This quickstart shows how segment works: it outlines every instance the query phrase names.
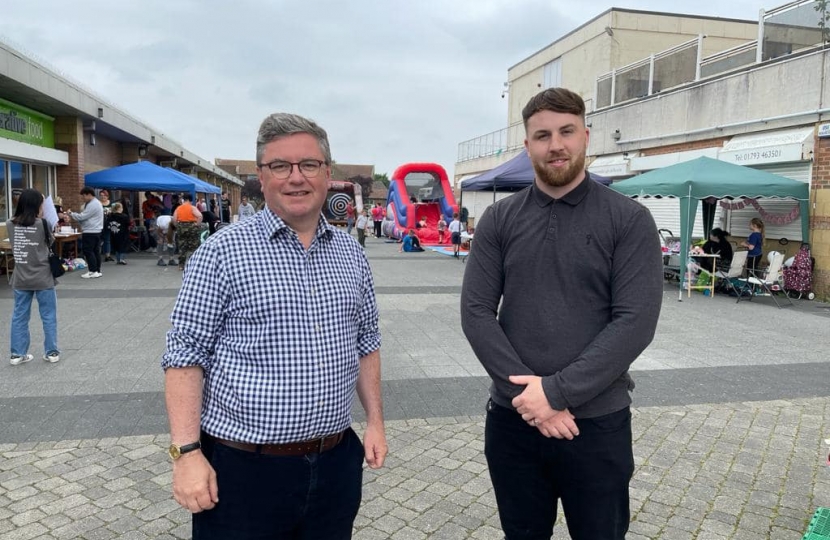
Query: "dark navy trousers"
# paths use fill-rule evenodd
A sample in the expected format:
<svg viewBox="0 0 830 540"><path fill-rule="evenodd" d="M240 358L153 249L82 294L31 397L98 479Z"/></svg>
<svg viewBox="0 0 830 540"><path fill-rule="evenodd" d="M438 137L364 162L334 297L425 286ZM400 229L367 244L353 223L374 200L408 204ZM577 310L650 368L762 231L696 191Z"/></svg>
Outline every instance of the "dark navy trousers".
<svg viewBox="0 0 830 540"><path fill-rule="evenodd" d="M351 538L353 522L360 506L362 487L362 466L364 455L362 442L350 427L337 447L323 453L314 453L303 456L278 456L264 455L228 447L203 436L203 450L217 473L219 503L213 509L193 515L193 540L343 540Z"/></svg>
<svg viewBox="0 0 830 540"><path fill-rule="evenodd" d="M526 423L517 412L488 401L485 431L485 453L497 501L500 519L506 540L548 540L552 537L558 504L561 500L570 535L573 540L624 540L630 518L628 485L634 470L631 427L631 415L629 407L601 417L576 420L580 434L571 441L545 437L535 428Z"/></svg>

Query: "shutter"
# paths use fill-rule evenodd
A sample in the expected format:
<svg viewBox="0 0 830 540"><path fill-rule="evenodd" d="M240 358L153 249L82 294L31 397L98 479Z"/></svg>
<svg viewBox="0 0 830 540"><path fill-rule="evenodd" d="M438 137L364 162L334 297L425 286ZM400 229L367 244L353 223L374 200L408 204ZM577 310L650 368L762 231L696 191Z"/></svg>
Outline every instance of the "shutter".
<svg viewBox="0 0 830 540"><path fill-rule="evenodd" d="M680 216L680 207L681 199L673 198L637 198L636 200L645 206L649 209L657 225L658 229L669 229L678 239L681 235ZM699 200L692 235L694 239L703 238L702 204ZM714 227L723 227L723 210L719 206L716 211L715 218L713 224Z"/></svg>
<svg viewBox="0 0 830 540"><path fill-rule="evenodd" d="M751 168L772 173L809 184L811 183L812 162L795 162L783 164L759 165ZM741 236L746 237L750 234L749 221L755 217L763 219L757 210L752 205L743 209L726 212L729 216L727 230L734 236ZM770 239L776 239L786 238L791 241L802 241L801 219L800 218L787 225L777 225L765 223L765 238ZM781 199L761 198L757 201L766 211L772 214L787 214L800 202L790 199Z"/></svg>

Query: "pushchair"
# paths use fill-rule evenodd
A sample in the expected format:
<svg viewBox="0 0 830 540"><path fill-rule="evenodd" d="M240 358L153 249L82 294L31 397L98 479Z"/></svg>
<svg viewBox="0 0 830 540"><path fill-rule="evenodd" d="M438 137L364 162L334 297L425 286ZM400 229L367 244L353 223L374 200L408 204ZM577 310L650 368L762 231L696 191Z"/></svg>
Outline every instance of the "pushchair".
<svg viewBox="0 0 830 540"><path fill-rule="evenodd" d="M679 238L675 237L670 229L658 229L658 233L660 237L663 260L664 277L665 281L680 280L680 275L679 257L680 245Z"/></svg>
<svg viewBox="0 0 830 540"><path fill-rule="evenodd" d="M812 300L816 297L812 290L812 278L813 262L811 255L810 247L808 243L803 243L798 252L794 257L791 264L783 269L784 286L784 290L787 295L792 297L796 294L799 299L806 295L807 300Z"/></svg>

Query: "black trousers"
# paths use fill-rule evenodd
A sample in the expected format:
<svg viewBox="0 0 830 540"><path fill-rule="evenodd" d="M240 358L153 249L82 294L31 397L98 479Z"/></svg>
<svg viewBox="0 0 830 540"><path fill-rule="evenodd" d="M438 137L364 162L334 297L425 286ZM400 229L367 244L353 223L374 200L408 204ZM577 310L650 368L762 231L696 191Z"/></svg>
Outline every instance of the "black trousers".
<svg viewBox="0 0 830 540"><path fill-rule="evenodd" d="M211 437L202 435L203 451L217 473L219 503L211 510L193 514L193 540L345 540L351 538L353 523L360 505L362 490L362 465L364 456L363 445L351 427L337 446L326 452L308 454L304 456L271 456L232 448L215 442Z"/></svg>
<svg viewBox="0 0 830 540"><path fill-rule="evenodd" d="M101 234L99 233L82 233L81 243L83 255L87 262L89 272L100 272L101 264L100 244Z"/></svg>
<svg viewBox="0 0 830 540"><path fill-rule="evenodd" d="M373 222L374 226L374 233L377 238L380 238L382 234L382 221L375 221Z"/></svg>
<svg viewBox="0 0 830 540"><path fill-rule="evenodd" d="M580 434L571 441L545 437L534 427L527 424L518 413L489 401L485 429L485 453L496 497L500 519L506 540L550 540L556 519L558 501L562 504L571 538L575 540L624 540L630 521L628 485L634 470L630 408L596 418L576 420Z"/></svg>

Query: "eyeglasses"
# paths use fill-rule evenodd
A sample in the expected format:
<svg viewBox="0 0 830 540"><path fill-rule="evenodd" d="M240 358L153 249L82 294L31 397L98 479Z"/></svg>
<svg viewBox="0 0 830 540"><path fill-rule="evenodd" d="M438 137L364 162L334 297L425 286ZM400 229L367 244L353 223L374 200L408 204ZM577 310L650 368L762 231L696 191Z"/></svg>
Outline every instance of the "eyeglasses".
<svg viewBox="0 0 830 540"><path fill-rule="evenodd" d="M289 178L295 165L301 175L307 178L314 178L319 174L325 162L318 160L308 159L297 162L289 162L281 160L276 160L260 165L260 169L264 167L269 169L275 178L280 179L285 179Z"/></svg>

